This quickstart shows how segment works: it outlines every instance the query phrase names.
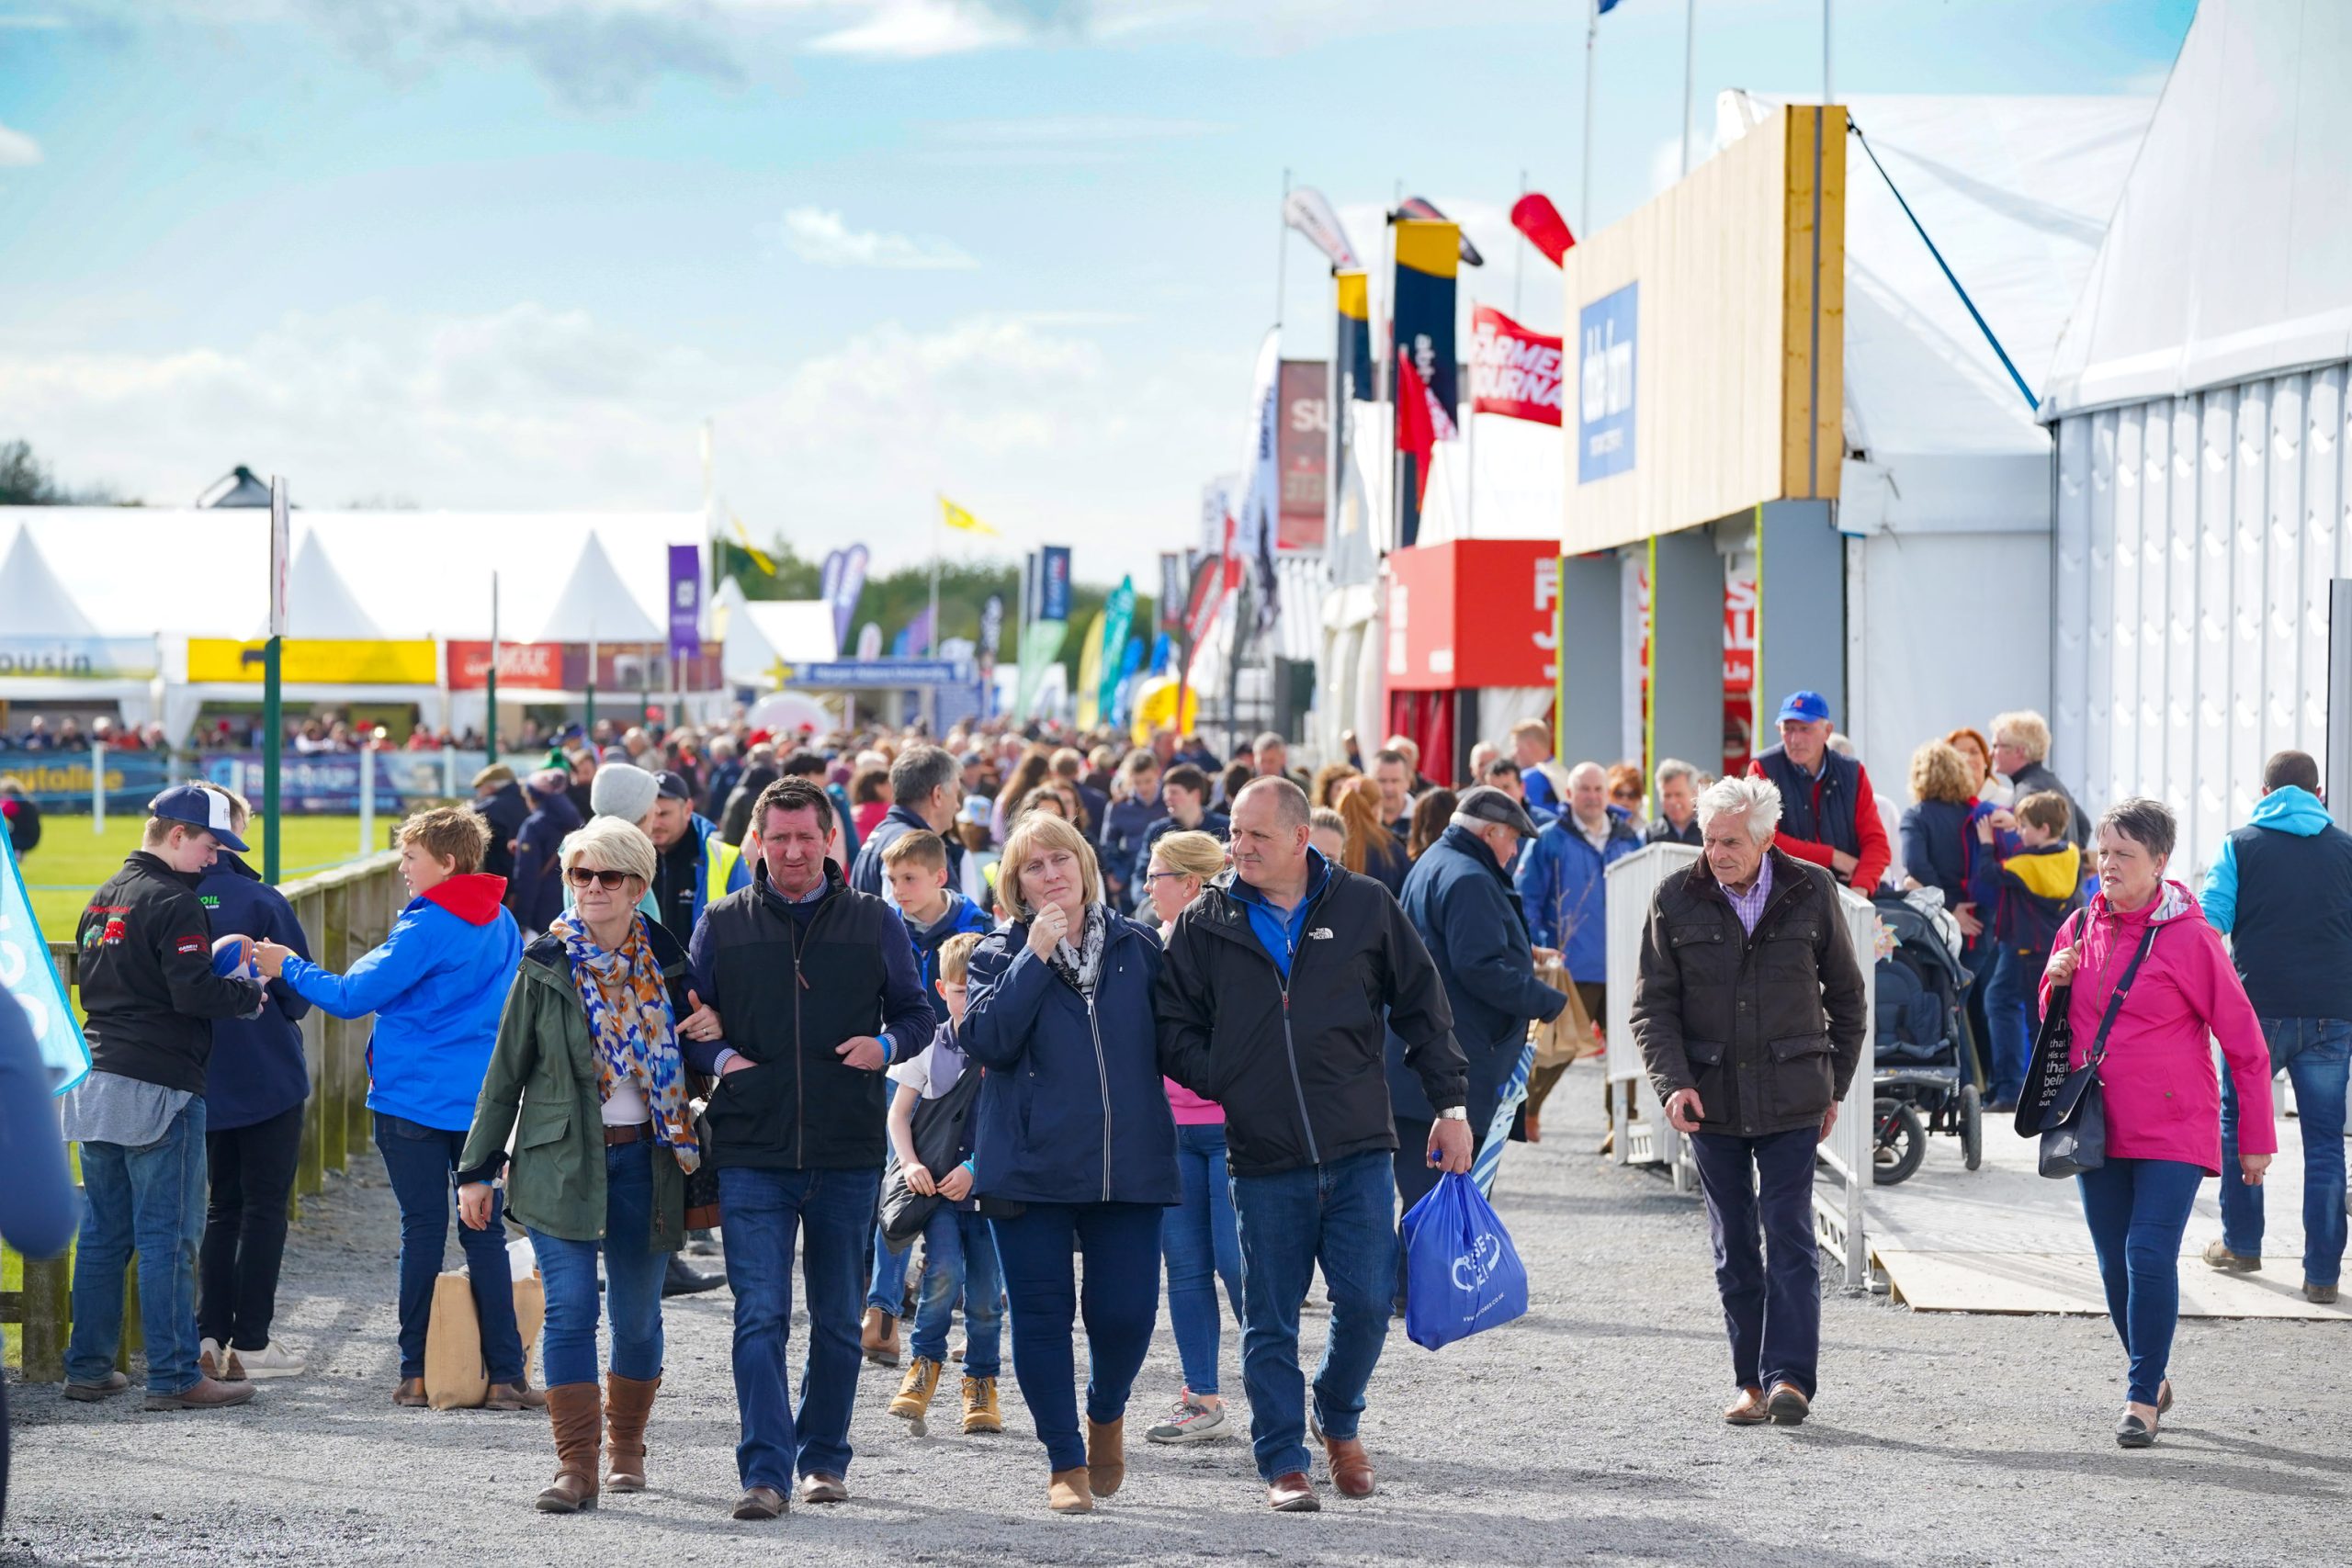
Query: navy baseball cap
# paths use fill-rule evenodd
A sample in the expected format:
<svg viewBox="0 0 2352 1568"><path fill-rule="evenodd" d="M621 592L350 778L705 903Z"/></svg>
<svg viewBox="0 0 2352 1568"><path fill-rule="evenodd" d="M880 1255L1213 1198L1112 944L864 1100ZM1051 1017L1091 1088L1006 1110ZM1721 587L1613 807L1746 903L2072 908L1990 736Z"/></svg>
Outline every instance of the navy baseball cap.
<svg viewBox="0 0 2352 1568"><path fill-rule="evenodd" d="M657 798L689 801L693 798L691 790L685 779L677 772L664 770L654 773L657 787Z"/></svg>
<svg viewBox="0 0 2352 1568"><path fill-rule="evenodd" d="M209 832L223 847L244 853L249 846L231 829L231 808L227 796L192 783L170 787L151 800L149 810L152 817L190 825Z"/></svg>
<svg viewBox="0 0 2352 1568"><path fill-rule="evenodd" d="M1781 705L1776 722L1793 720L1810 722L1828 720L1831 716L1829 706L1826 699L1819 692L1801 690L1789 695Z"/></svg>

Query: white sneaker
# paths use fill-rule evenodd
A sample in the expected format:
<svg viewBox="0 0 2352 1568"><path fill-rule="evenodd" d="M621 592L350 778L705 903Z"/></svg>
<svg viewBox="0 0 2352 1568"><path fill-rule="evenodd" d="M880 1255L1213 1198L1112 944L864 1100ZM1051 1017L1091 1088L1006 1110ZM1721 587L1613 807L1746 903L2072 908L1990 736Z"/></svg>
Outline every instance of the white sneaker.
<svg viewBox="0 0 2352 1568"><path fill-rule="evenodd" d="M299 1375L306 1371L306 1361L274 1340L262 1349L251 1352L232 1348L228 1352L228 1379L264 1380Z"/></svg>
<svg viewBox="0 0 2352 1568"><path fill-rule="evenodd" d="M1158 1444L1178 1444L1226 1438L1233 1435L1227 1422L1227 1407L1222 1404L1214 1407L1205 1406L1186 1389L1170 1419L1149 1428L1146 1435L1148 1442Z"/></svg>
<svg viewBox="0 0 2352 1568"><path fill-rule="evenodd" d="M199 1354L199 1368L201 1376L219 1380L223 1378L223 1347L215 1339L205 1337L200 1340Z"/></svg>

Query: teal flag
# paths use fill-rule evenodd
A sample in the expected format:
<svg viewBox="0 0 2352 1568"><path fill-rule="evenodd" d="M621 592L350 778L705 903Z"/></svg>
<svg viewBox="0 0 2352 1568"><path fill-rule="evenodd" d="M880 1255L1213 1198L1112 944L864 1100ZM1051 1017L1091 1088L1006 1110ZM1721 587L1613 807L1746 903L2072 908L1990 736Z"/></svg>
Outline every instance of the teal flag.
<svg viewBox="0 0 2352 1568"><path fill-rule="evenodd" d="M54 1092L62 1094L80 1082L91 1067L89 1053L62 982L31 908L18 862L5 832L0 832L0 985L23 1010L52 1076Z"/></svg>
<svg viewBox="0 0 2352 1568"><path fill-rule="evenodd" d="M1107 717L1114 712L1117 689L1123 674L1121 657L1126 642L1137 598L1130 576L1125 577L1106 600L1100 666L1101 677L1098 697L1099 712Z"/></svg>
<svg viewBox="0 0 2352 1568"><path fill-rule="evenodd" d="M1015 705L1015 719L1024 722L1030 715L1046 670L1058 658L1067 632L1067 623L1060 621L1036 621L1023 630L1018 642L1019 677Z"/></svg>

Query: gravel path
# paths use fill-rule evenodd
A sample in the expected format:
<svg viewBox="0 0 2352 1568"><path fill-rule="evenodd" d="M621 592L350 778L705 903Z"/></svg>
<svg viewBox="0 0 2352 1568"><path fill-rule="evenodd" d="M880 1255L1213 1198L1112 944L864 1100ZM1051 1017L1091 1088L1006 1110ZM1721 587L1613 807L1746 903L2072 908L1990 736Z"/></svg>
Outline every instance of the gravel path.
<svg viewBox="0 0 2352 1568"><path fill-rule="evenodd" d="M311 1374L266 1385L253 1405L223 1415L142 1415L129 1397L100 1407L65 1404L53 1387L14 1388L17 1469L0 1561L41 1562L261 1563L773 1563L780 1548L802 1563L1121 1562L1205 1557L1283 1563L1547 1563L1595 1558L1615 1564L2078 1563L2108 1560L2239 1565L2342 1560L2352 1450L2341 1415L2352 1345L2338 1324L2218 1321L2184 1325L2174 1362L2182 1402L2157 1449L2127 1454L2108 1435L2120 1398L2121 1358L2103 1320L1925 1315L1838 1293L1826 1306L1823 1395L1803 1429L1729 1429L1716 1416L1729 1382L1700 1207L1656 1178L1596 1160L1598 1077L1586 1065L1555 1096L1548 1143L1506 1158L1501 1205L1534 1281L1529 1317L1432 1355L1393 1334L1363 1429L1380 1471L1380 1496L1296 1517L1267 1514L1242 1441L1131 1451L1128 1483L1091 1518L1056 1519L1043 1508L1045 1464L1009 1378L1003 1437L910 1438L883 1411L897 1374L870 1368L861 1388L850 1504L759 1527L730 1522L735 1423L728 1366L729 1298L724 1291L670 1304L668 1375L650 1432L652 1491L571 1519L537 1517L528 1502L553 1467L545 1417L391 1409L393 1204L373 1165L313 1202L288 1251L281 1337L310 1352ZM1156 1419L1180 1381L1164 1327L1130 1416ZM1226 1337L1227 1392L1239 1393L1238 1333Z"/></svg>

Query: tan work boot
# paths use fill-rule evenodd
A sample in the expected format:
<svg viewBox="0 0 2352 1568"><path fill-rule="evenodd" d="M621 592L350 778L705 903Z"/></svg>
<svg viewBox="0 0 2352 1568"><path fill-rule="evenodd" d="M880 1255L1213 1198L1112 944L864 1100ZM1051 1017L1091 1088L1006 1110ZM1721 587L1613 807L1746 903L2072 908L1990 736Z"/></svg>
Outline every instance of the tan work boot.
<svg viewBox="0 0 2352 1568"><path fill-rule="evenodd" d="M617 1494L638 1493L646 1490L644 1432L662 1380L636 1380L607 1371L605 1404L609 1461L604 1487Z"/></svg>
<svg viewBox="0 0 2352 1568"><path fill-rule="evenodd" d="M587 1382L554 1385L545 1391L560 1469L550 1484L539 1493L535 1503L538 1511L564 1514L594 1509L597 1505L598 1486L597 1474L602 1420L602 1400L597 1383Z"/></svg>
<svg viewBox="0 0 2352 1568"><path fill-rule="evenodd" d="M998 1393L996 1377L978 1378L967 1376L962 1381L962 1431L967 1435L985 1433L1001 1433L1004 1430Z"/></svg>
<svg viewBox="0 0 2352 1568"><path fill-rule="evenodd" d="M909 1422L910 1435L919 1438L926 1435L927 1415L941 1376L942 1366L940 1362L918 1356L912 1360L905 1375L900 1390L888 1405L888 1415Z"/></svg>
<svg viewBox="0 0 2352 1568"><path fill-rule="evenodd" d="M1088 1470L1091 1493L1095 1497L1107 1497L1114 1494L1123 1483L1125 1471L1124 1452L1124 1418L1106 1423L1097 1423L1090 1417L1086 1420Z"/></svg>
<svg viewBox="0 0 2352 1568"><path fill-rule="evenodd" d="M862 1321L860 1338L861 1350L867 1360L881 1365L896 1367L900 1359L897 1319L878 1307L870 1306L865 1309Z"/></svg>
<svg viewBox="0 0 2352 1568"><path fill-rule="evenodd" d="M1074 1467L1052 1472L1049 1478L1048 1498L1050 1509L1059 1515L1092 1512L1093 1501L1088 1467Z"/></svg>

